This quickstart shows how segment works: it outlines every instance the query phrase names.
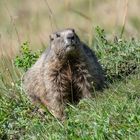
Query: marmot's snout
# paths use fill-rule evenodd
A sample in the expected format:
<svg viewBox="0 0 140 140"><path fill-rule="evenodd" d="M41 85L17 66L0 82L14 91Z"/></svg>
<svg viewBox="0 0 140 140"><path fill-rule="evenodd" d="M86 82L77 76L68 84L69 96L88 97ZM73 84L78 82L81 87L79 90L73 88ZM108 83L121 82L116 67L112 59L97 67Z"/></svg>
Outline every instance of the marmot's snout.
<svg viewBox="0 0 140 140"><path fill-rule="evenodd" d="M78 45L79 47L80 41L80 40L77 35L73 29L70 29L66 31L65 34L65 38L64 36L65 39L64 40L67 53L68 52L75 51L73 50L77 49Z"/></svg>
<svg viewBox="0 0 140 140"><path fill-rule="evenodd" d="M74 32L68 32L66 35L65 44L66 42L66 47L71 46L76 46L76 36Z"/></svg>

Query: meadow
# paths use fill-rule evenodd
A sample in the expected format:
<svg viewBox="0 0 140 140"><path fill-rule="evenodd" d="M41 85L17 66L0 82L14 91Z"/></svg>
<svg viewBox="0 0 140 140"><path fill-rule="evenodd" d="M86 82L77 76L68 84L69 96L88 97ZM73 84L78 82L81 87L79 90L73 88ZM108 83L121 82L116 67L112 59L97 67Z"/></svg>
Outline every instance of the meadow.
<svg viewBox="0 0 140 140"><path fill-rule="evenodd" d="M50 0L34 1L2 0L0 2L0 19L1 17L0 26L1 33L0 40L0 139L3 140L54 140L140 140L140 56L140 46L139 33L140 29L139 24L140 20L138 17L139 5L139 0L135 0L127 5L127 0L121 1L101 0L103 1L91 0L75 0L59 0L59 2ZM106 73L106 80L109 86L102 92L93 92L94 98L90 100L85 99L80 101L79 105L74 105L68 104L65 110L68 118L63 123L55 118L46 110L45 117L38 113L27 97L22 88L22 84L21 80L23 75L35 62L42 52L48 45L48 37L51 32L57 29L66 27L74 27L78 33L81 39L85 41L95 52Z"/></svg>

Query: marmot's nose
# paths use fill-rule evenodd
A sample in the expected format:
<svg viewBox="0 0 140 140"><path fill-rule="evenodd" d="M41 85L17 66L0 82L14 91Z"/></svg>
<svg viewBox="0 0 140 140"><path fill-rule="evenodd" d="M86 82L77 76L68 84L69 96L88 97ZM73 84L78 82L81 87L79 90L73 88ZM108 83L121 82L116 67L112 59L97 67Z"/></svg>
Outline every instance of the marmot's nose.
<svg viewBox="0 0 140 140"><path fill-rule="evenodd" d="M70 41L74 40L74 33L70 33L67 35L67 39Z"/></svg>

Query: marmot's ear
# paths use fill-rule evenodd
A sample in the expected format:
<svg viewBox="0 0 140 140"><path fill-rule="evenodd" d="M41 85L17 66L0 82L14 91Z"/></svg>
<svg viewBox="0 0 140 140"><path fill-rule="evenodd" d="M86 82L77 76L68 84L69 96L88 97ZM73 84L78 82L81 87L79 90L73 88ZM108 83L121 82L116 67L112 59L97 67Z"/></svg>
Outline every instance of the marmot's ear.
<svg viewBox="0 0 140 140"><path fill-rule="evenodd" d="M73 33L75 33L75 31L76 30L72 29Z"/></svg>
<svg viewBox="0 0 140 140"><path fill-rule="evenodd" d="M50 41L53 41L54 39L53 35L49 35Z"/></svg>

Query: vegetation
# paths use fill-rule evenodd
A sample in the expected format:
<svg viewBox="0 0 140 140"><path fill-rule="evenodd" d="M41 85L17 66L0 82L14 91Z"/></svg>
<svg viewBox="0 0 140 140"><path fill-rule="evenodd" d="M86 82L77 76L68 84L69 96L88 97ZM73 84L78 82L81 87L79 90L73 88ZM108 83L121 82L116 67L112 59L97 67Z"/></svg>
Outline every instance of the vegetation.
<svg viewBox="0 0 140 140"><path fill-rule="evenodd" d="M70 106L66 108L66 111L69 119L68 119L62 124L54 118L47 112L45 118L43 118L37 113L33 111L34 107L29 103L25 96L21 92L16 94L22 97L18 98L18 97L14 98L6 97L6 93L0 100L1 109L0 112L0 120L1 130L0 128L1 139L32 139L41 140L45 139L52 140L62 140L66 139L75 140L79 139L80 140L90 140L94 139L95 140L112 139L116 140L117 139L130 139L135 140L139 139L140 135L140 106L139 102L140 96L139 92L140 90L139 83L140 85L140 75L136 75L136 76L128 78L125 82L116 83L107 90L105 90L103 94L99 96L92 100L83 100L76 106Z"/></svg>
<svg viewBox="0 0 140 140"><path fill-rule="evenodd" d="M139 105L140 97L140 75L139 71L140 59L140 42L133 39L129 41L121 39L115 39L115 41L111 41L107 40L104 31L98 27L96 29L96 36L94 42L91 47L93 47L96 53L106 72L109 81L115 81L102 93L97 92L94 94L98 96L91 100L82 100L77 106L69 105L65 110L68 118L63 124L56 119L46 110L46 115L42 116L36 111L35 107L30 102L24 92L21 85L21 79L23 74L36 60L40 56L40 51L34 52L29 49L30 45L26 41L21 47L21 53L16 58L14 62L6 57L2 57L1 63L0 84L0 139L5 140L16 139L31 140L29 139L41 140L45 139L50 140L63 140L67 139L74 140L101 140L106 139L110 140L125 139L135 140L139 139L140 135L140 103ZM122 79L121 81L118 81L118 77ZM134 75L130 75L131 72ZM15 68L14 63L16 66Z"/></svg>
<svg viewBox="0 0 140 140"><path fill-rule="evenodd" d="M117 78L121 78L125 77L130 74L135 73L133 72L137 69L139 69L140 63L140 42L136 40L133 37L131 40L119 39L116 36L113 41L110 41L106 39L106 35L105 34L104 29L100 29L98 26L96 29L96 37L95 35L96 40L96 44L94 47L94 48L99 59L99 60L103 66L108 78L108 80L112 80Z"/></svg>
<svg viewBox="0 0 140 140"><path fill-rule="evenodd" d="M21 55L20 56L16 56L15 62L15 66L16 66L23 69L25 71L29 70L27 69L29 68L34 64L39 56L39 55L41 51L39 52L35 52L33 53L29 48L29 42L25 42L21 47Z"/></svg>

